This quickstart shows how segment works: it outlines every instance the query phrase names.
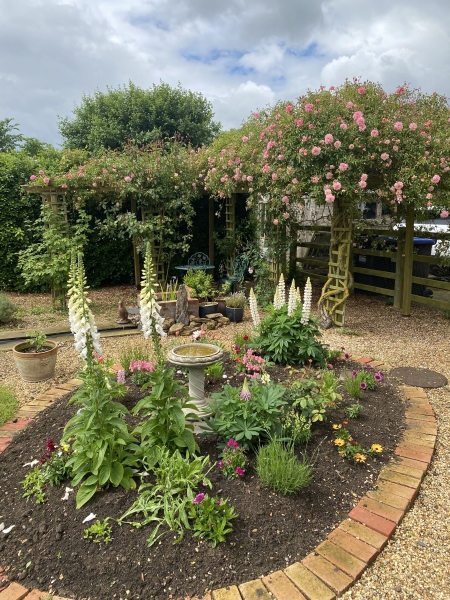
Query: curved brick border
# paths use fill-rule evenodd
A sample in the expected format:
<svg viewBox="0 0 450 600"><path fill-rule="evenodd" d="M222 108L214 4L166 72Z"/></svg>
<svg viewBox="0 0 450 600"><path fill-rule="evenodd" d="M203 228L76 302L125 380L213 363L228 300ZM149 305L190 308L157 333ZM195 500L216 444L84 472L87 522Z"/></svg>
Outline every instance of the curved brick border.
<svg viewBox="0 0 450 600"><path fill-rule="evenodd" d="M416 498L422 481L433 456L437 433L437 425L433 409L423 388L400 386L404 399L409 405L406 410L406 430L391 462L382 469L378 478L376 490L370 490L350 512L347 518L338 525L316 549L302 560L269 575L240 585L223 588L212 592L212 600L273 600L274 595L277 600L332 600L341 595L356 581L382 550L394 533L397 526ZM73 379L67 383L51 389L19 410L17 418L0 428L0 453L6 448L16 433L26 426L30 419L57 399L79 387L80 380ZM30 590L15 582L8 585L8 578L0 566L0 600L47 600L50 594L36 590ZM358 362L383 369L383 364L368 357L352 358ZM53 595L52 600L70 600ZM209 593L203 600L211 599Z"/></svg>

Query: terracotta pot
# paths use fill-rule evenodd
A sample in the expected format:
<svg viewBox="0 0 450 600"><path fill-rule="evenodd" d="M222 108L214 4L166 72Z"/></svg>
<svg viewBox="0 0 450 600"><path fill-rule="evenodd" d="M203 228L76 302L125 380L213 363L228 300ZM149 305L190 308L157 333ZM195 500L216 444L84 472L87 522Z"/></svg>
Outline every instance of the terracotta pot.
<svg viewBox="0 0 450 600"><path fill-rule="evenodd" d="M51 340L46 340L44 347L49 347L46 351L37 353L33 352L23 352L24 349L29 348L29 342L20 342L13 347L13 357L22 379L28 382L37 382L49 379L54 376L57 356L57 343Z"/></svg>

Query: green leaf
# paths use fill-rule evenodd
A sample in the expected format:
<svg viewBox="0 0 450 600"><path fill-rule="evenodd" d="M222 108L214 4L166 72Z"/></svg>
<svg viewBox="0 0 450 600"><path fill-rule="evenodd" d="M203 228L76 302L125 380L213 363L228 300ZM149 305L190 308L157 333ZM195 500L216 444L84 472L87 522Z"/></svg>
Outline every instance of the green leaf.
<svg viewBox="0 0 450 600"><path fill-rule="evenodd" d="M117 487L120 483L123 477L124 471L124 469L121 463L117 461L114 461L111 466L110 479L110 480L115 487Z"/></svg>
<svg viewBox="0 0 450 600"><path fill-rule="evenodd" d="M85 481L80 487L77 493L76 498L76 507L77 509L81 508L84 504L86 504L95 493L97 489L97 485L87 485Z"/></svg>

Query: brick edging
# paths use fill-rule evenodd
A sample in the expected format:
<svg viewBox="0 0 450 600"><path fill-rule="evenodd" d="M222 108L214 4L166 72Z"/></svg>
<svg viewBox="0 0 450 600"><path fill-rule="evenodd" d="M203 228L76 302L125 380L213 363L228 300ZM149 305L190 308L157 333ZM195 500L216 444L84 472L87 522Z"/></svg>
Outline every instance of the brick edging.
<svg viewBox="0 0 450 600"><path fill-rule="evenodd" d="M369 491L349 513L347 518L338 525L316 549L301 561L258 579L212 591L212 600L273 600L274 595L278 600L333 600L343 594L361 575L383 549L417 496L422 481L434 454L437 432L437 424L433 409L423 389L401 386L405 401L409 403L406 412L406 431L389 464L382 469L377 480L377 489ZM10 422L0 428L0 453L8 446L14 435L26 426L32 417L61 397L79 386L82 381L74 379L66 383L52 388L20 409L16 423ZM49 593L28 589L14 581L8 586L8 579L0 566L0 600L47 600ZM373 364L376 368L383 369L383 364L368 357L352 358L356 361L364 364ZM52 600L70 600L54 595ZM9 587L2 587L4 583Z"/></svg>

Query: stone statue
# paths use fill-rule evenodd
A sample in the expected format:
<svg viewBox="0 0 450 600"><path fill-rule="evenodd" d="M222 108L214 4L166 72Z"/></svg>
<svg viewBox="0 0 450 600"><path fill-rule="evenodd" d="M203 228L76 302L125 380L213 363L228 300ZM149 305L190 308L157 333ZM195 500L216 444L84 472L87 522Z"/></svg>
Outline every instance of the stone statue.
<svg viewBox="0 0 450 600"><path fill-rule="evenodd" d="M176 323L183 323L184 325L188 325L190 321L188 311L188 295L185 284L181 284L178 289L177 293L177 297L175 313L175 319Z"/></svg>
<svg viewBox="0 0 450 600"><path fill-rule="evenodd" d="M130 323L130 321L128 317L128 312L122 301L119 301L118 306L119 319L115 321L117 322L115 323L121 324L125 324Z"/></svg>

